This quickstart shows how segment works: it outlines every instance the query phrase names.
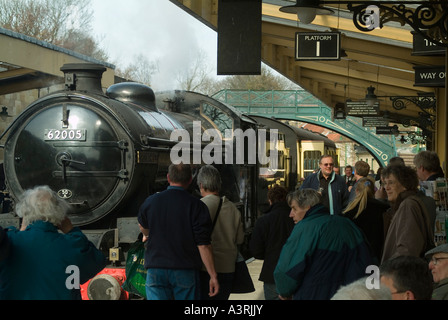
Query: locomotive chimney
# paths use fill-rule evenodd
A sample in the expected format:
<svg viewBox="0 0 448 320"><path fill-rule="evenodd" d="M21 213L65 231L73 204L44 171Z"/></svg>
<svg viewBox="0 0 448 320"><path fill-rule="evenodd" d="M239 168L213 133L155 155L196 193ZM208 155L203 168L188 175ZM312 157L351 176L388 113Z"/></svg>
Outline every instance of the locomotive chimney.
<svg viewBox="0 0 448 320"><path fill-rule="evenodd" d="M60 70L64 72L65 80L65 84L66 90L75 91L73 90L82 91L91 91L97 92L103 94L101 83L102 75L107 69L103 66L98 64L80 63L71 63L69 64L64 64Z"/></svg>

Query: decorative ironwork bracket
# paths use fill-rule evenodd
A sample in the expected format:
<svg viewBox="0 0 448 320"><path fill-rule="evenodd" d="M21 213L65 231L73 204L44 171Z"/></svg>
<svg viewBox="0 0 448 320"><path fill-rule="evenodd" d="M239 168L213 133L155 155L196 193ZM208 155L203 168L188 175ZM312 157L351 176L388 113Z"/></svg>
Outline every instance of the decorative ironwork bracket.
<svg viewBox="0 0 448 320"><path fill-rule="evenodd" d="M436 111L436 99L434 96L426 95L422 95L418 96L395 96L389 97L392 102L392 107L397 110L405 109L411 103L415 105L420 109L418 121L418 126L425 130L429 130L433 131L435 129Z"/></svg>
<svg viewBox="0 0 448 320"><path fill-rule="evenodd" d="M414 104L418 107L425 113L429 115L435 115L436 111L436 100L435 96L431 95L420 95L416 96L391 96L389 97L393 104L392 104L394 109L399 110L406 108L410 103Z"/></svg>
<svg viewBox="0 0 448 320"><path fill-rule="evenodd" d="M422 135L429 141L432 141L435 130L436 110L436 98L431 95L421 95L419 96L387 96L392 102L392 107L396 110L400 110L405 109L408 105L413 104L420 108L421 112L418 113L419 117L412 117L402 114L396 114L385 111L382 116L386 118L391 122L398 123L406 127L413 126L419 127L422 131ZM387 98L385 96L381 98Z"/></svg>
<svg viewBox="0 0 448 320"><path fill-rule="evenodd" d="M382 28L385 23L392 21L398 22L402 25L407 24L429 41L439 46L448 47L448 1L352 1L342 1L338 3L346 3L349 10L353 12L353 21L356 27L361 31L368 32L374 30L372 26L372 19L376 19L372 15L371 8L379 7L379 18L378 27ZM406 7L407 4L418 5L418 7L410 9ZM323 5L331 1L322 1Z"/></svg>

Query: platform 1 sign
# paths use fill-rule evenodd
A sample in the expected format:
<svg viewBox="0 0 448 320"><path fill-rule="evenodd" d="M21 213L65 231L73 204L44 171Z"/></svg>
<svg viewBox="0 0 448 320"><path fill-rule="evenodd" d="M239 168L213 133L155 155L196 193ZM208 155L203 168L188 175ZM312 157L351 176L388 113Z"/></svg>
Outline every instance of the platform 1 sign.
<svg viewBox="0 0 448 320"><path fill-rule="evenodd" d="M298 60L340 60L340 32L297 32L296 34L295 59Z"/></svg>

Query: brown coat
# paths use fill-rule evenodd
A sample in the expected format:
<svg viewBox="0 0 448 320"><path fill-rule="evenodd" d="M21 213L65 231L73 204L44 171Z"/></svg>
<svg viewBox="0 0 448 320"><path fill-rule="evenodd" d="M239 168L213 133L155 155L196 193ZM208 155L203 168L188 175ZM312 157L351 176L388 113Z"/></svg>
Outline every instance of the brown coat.
<svg viewBox="0 0 448 320"><path fill-rule="evenodd" d="M386 236L382 258L382 262L401 255L408 255L422 257L428 248L429 239L433 239L433 235L429 226L427 214L423 204L419 202L415 192L409 191L403 191L399 197L399 202L392 209L393 215ZM394 208L397 211L393 212Z"/></svg>

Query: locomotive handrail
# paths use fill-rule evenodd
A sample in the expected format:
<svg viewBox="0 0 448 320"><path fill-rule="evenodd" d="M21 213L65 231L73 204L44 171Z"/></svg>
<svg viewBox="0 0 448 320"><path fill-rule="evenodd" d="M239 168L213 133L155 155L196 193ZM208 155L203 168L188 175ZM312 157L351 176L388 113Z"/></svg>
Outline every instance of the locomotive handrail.
<svg viewBox="0 0 448 320"><path fill-rule="evenodd" d="M144 135L140 135L142 141L145 145L142 146L145 148L154 148L153 146L149 146L149 142L154 142L160 144L164 144L168 145L172 147L176 145L184 147L188 147L186 146L192 147L196 146L197 143L195 143L192 141L187 142L183 141L169 140L158 138L156 138ZM201 141L200 146L202 148L208 145L211 142L207 142ZM226 145L226 141L222 141L224 146Z"/></svg>
<svg viewBox="0 0 448 320"><path fill-rule="evenodd" d="M118 177L124 179L126 178L127 174L126 172L122 170L117 170L119 171L68 171L65 173L67 177L85 177L89 176L106 177ZM52 173L53 177L63 177L64 173L65 172L57 171L53 171Z"/></svg>

